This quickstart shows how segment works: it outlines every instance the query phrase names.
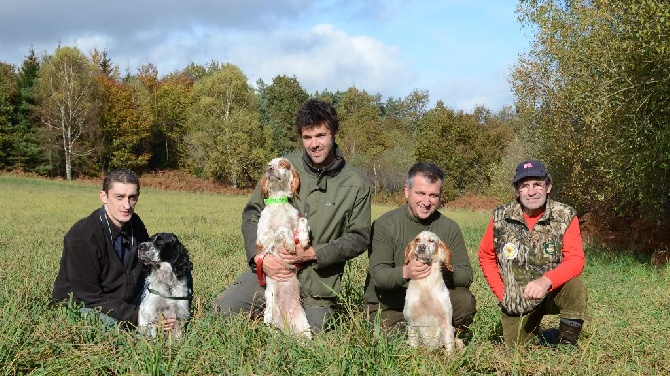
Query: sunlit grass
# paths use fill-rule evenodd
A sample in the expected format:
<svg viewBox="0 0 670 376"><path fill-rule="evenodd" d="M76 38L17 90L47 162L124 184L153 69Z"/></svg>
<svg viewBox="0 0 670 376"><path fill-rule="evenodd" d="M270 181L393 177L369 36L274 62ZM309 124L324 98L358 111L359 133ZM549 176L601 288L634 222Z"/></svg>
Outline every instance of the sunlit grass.
<svg viewBox="0 0 670 376"><path fill-rule="evenodd" d="M143 188L137 210L150 232L169 231L177 234L190 251L194 264L195 295L192 320L187 333L180 342L159 341L154 343L125 330L102 331L95 321L80 320L62 310L54 310L47 305L58 266L64 234L75 221L87 215L100 205L95 185L0 175L0 369L2 374L92 375L97 374L167 374L201 375L205 374L348 375L516 374L561 375L653 375L670 374L670 360L668 355L670 322L670 273L668 268L655 269L631 254L588 248L586 268L583 275L588 287L591 320L587 322L578 349L525 347L510 349L501 346L499 309L477 265L477 247L490 213L444 209L444 213L457 221L462 228L475 272L472 290L477 299L478 311L473 327L473 338L464 352L450 355L406 347L403 335L386 335L364 318L359 309L367 265L367 256L363 255L350 262L345 275L338 313L333 327L307 344L279 334L259 322L251 322L239 317L225 319L212 314L209 309L213 298L247 267L240 233L241 211L247 198L205 193L174 192ZM393 208L389 206L373 206L373 218ZM556 325L556 317L547 317L544 325Z"/></svg>

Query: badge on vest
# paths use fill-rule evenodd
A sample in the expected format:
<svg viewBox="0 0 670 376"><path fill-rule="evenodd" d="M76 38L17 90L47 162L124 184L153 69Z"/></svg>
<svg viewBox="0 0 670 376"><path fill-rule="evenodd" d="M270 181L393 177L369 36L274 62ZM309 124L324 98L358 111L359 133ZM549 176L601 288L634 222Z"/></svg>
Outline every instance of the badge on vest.
<svg viewBox="0 0 670 376"><path fill-rule="evenodd" d="M557 246L555 242L546 242L543 244L544 250L544 255L547 256L552 256L556 254L557 252Z"/></svg>
<svg viewBox="0 0 670 376"><path fill-rule="evenodd" d="M506 243L503 248L503 254L505 258L509 260L513 259L517 256L519 251L515 244L511 243Z"/></svg>

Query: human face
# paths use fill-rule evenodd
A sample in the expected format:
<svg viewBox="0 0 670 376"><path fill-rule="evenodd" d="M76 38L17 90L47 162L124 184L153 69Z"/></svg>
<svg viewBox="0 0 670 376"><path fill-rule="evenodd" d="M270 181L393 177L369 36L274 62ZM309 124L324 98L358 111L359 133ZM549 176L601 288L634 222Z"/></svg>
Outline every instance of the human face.
<svg viewBox="0 0 670 376"><path fill-rule="evenodd" d="M109 220L119 227L128 222L134 213L134 209L139 197L138 186L135 184L129 184L118 182L113 182L107 193L103 191L99 191L100 198L103 203Z"/></svg>
<svg viewBox="0 0 670 376"><path fill-rule="evenodd" d="M431 183L428 179L421 175L417 175L412 178L412 187L405 186L405 197L407 197L410 214L416 218L425 219L431 216L438 208L440 201L440 194L442 187L442 183L439 179Z"/></svg>
<svg viewBox="0 0 670 376"><path fill-rule="evenodd" d="M336 134L333 134L324 123L323 125L308 129L303 129L301 136L304 148L312 162L313 166L317 168L324 168L330 165L335 159L334 147Z"/></svg>
<svg viewBox="0 0 670 376"><path fill-rule="evenodd" d="M551 184L546 184L545 180L541 178L531 178L522 179L517 185L516 190L516 195L519 199L525 214L529 216L535 216L543 212L547 197L551 190L552 186Z"/></svg>

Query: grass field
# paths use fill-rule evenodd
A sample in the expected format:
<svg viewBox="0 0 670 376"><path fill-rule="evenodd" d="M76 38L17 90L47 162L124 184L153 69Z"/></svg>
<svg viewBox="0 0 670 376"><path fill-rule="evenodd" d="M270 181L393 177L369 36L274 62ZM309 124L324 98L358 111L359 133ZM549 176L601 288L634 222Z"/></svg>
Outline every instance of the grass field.
<svg viewBox="0 0 670 376"><path fill-rule="evenodd" d="M162 341L153 343L125 330L102 331L96 322L79 320L67 311L50 309L47 305L58 266L64 234L75 221L87 215L100 205L95 185L0 175L0 363L0 374L71 375L119 374L184 375L422 375L445 374L467 375L490 374L515 375L670 375L670 268L651 268L646 261L624 252L614 252L586 247L587 265L583 275L589 290L590 321L586 323L578 349L532 347L507 348L499 343L501 333L499 311L477 264L477 247L490 213L446 210L462 227L475 272L472 290L477 299L478 311L473 326L473 337L464 351L452 355L408 348L401 335L387 336L366 321L359 312L367 263L365 254L348 264L341 298L342 306L333 328L307 343L276 334L261 323L248 321L240 317L225 319L213 315L209 308L213 298L245 269L245 260L240 231L241 213L246 197L143 189L137 208L150 233L165 231L176 233L189 250L194 263L195 293L193 319L185 337L177 343ZM373 218L392 208L373 206ZM557 317L545 317L547 326L557 325Z"/></svg>

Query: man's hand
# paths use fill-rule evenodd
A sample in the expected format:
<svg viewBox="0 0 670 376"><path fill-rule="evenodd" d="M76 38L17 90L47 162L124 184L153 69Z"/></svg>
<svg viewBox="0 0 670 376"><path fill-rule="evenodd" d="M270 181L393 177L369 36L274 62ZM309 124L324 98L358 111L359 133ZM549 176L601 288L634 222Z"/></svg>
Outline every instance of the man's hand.
<svg viewBox="0 0 670 376"><path fill-rule="evenodd" d="M290 253L284 249L280 249L279 254L284 261L289 264L299 264L311 261L318 259L317 258L315 251L311 245L305 249L297 243L296 248L296 252L294 255Z"/></svg>
<svg viewBox="0 0 670 376"><path fill-rule="evenodd" d="M263 259L262 268L264 272L268 277L272 278L277 281L285 281L295 273L294 271L288 268L284 260L278 257L271 254L267 254Z"/></svg>
<svg viewBox="0 0 670 376"><path fill-rule="evenodd" d="M431 265L423 263L417 260L412 260L407 264L403 266L402 272L403 278L413 280L426 278L430 274L431 270Z"/></svg>
<svg viewBox="0 0 670 376"><path fill-rule="evenodd" d="M543 299L552 285L551 280L545 276L543 276L530 282L525 286L523 294L523 298L528 299Z"/></svg>
<svg viewBox="0 0 670 376"><path fill-rule="evenodd" d="M174 330L177 323L177 321L175 317L165 317L161 314L159 318L159 328L162 324L163 331L168 332Z"/></svg>

